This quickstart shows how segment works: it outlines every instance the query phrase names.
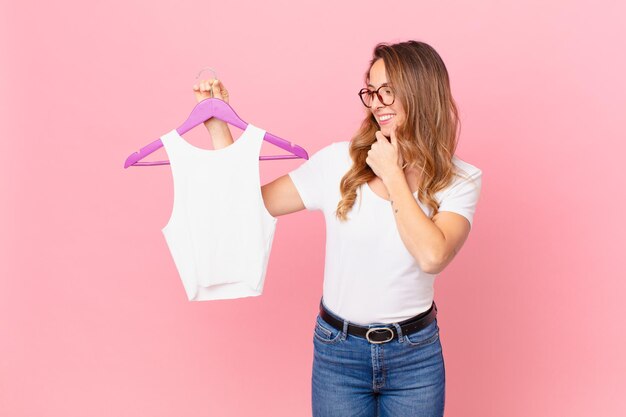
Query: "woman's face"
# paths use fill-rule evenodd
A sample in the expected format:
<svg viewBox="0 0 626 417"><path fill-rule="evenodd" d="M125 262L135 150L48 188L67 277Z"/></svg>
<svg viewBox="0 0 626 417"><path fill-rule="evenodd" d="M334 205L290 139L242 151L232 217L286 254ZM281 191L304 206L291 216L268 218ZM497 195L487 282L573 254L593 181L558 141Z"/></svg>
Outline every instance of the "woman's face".
<svg viewBox="0 0 626 417"><path fill-rule="evenodd" d="M370 110L375 117L377 121L381 131L386 137L390 137L391 133L397 126L401 125L405 118L405 113L402 105L396 94L393 104L389 105L383 104L376 95L373 96ZM369 72L369 84L367 87L370 91L374 91L382 85L388 82L386 75L385 66L383 59L378 59L372 66ZM386 115L393 115L389 120L387 117L380 118Z"/></svg>

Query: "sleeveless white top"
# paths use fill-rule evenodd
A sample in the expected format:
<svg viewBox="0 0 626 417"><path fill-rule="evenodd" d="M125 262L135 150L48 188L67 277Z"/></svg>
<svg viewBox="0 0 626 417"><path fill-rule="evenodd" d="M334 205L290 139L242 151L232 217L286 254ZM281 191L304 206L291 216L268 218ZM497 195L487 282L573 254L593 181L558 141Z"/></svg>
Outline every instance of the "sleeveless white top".
<svg viewBox="0 0 626 417"><path fill-rule="evenodd" d="M173 208L168 222L162 231L189 301L199 301L248 297L262 294L277 219L268 212L262 199L259 169L259 157L265 131L249 123L241 136L232 144L224 148L212 150L199 148L186 141L175 129L162 136L161 140L169 158L173 180L174 194Z"/></svg>

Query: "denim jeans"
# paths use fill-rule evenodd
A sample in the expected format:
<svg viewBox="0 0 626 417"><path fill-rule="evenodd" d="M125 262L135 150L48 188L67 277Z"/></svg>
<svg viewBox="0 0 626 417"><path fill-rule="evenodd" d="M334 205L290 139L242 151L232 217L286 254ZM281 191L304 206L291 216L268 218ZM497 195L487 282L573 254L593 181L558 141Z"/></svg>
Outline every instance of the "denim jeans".
<svg viewBox="0 0 626 417"><path fill-rule="evenodd" d="M347 333L348 322L324 306L331 315L343 321L343 330L337 330L317 315L313 338L314 350L312 373L312 405L313 417L442 417L444 412L445 392L445 370L437 320L420 330L408 335L403 335L398 324L373 323L367 327L394 326L400 336L386 343L370 343L367 339Z"/></svg>

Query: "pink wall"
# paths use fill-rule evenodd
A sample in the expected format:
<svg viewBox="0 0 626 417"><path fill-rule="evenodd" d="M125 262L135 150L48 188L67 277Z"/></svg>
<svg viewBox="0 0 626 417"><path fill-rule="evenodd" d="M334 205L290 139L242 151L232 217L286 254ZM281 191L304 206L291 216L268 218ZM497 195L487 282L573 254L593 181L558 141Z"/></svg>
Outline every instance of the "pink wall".
<svg viewBox="0 0 626 417"><path fill-rule="evenodd" d="M453 263L437 278L436 291L447 378L446 416L620 416L626 413L622 393L626 380L623 327L625 276L623 265L624 189L625 32L619 29L625 9L621 2L545 1L507 2L312 2L295 10L290 2L119 2L96 4L66 1L40 4L2 2L0 13L0 121L2 125L0 239L0 416L309 416L313 326L321 291L324 261L324 221L321 213L302 212L279 218L264 294L260 297L199 303L188 302L160 230L171 211L172 188L169 166L122 169L126 156L183 122L195 103L191 88L199 68L213 65L231 93L231 103L243 119L305 147L311 154L332 141L348 140L360 121L362 110L356 93L376 42L418 39L434 45L447 64L463 124L458 155L484 171L483 189L471 236ZM301 159L262 162L262 179L265 183L299 166ZM209 147L208 134L200 126L185 135L193 144ZM266 143L262 151L269 155L278 149ZM161 149L151 160L165 156Z"/></svg>

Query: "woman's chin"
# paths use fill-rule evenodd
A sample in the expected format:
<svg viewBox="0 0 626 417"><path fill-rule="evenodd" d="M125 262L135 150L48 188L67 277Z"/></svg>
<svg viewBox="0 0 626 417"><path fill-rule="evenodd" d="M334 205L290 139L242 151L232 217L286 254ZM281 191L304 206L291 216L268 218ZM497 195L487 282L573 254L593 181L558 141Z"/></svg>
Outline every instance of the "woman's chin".
<svg viewBox="0 0 626 417"><path fill-rule="evenodd" d="M393 125L390 125L386 124L384 125L379 125L379 128L382 134L388 138L390 137L392 131Z"/></svg>

